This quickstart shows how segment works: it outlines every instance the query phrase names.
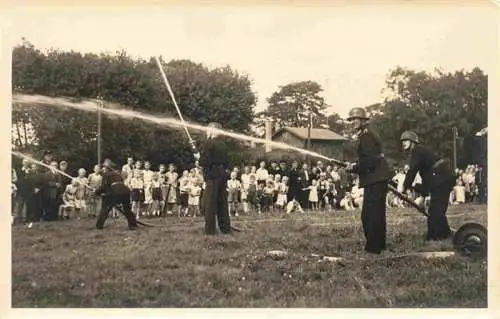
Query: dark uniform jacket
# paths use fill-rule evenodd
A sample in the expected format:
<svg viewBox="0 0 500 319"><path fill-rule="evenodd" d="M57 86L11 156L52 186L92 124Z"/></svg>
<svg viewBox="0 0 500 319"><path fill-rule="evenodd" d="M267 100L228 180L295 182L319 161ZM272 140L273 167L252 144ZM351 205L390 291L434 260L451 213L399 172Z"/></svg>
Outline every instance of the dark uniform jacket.
<svg viewBox="0 0 500 319"><path fill-rule="evenodd" d="M28 196L30 191L28 189L26 185L26 181L28 177L30 169L25 167L22 167L17 174L18 178L16 185L18 190L18 194L22 197Z"/></svg>
<svg viewBox="0 0 500 319"><path fill-rule="evenodd" d="M109 170L102 174L102 179L101 186L94 192L98 195L105 195L109 196L118 195L126 195L130 193L129 188L124 184L124 180L121 172L113 170Z"/></svg>
<svg viewBox="0 0 500 319"><path fill-rule="evenodd" d="M420 145L416 145L413 149L411 153L409 166L410 166L405 178L404 185L404 189L410 189L418 171L422 179L422 187L416 191L425 195L428 192L438 187L446 187L451 188L455 182L454 174L448 162L442 159L434 153Z"/></svg>
<svg viewBox="0 0 500 319"><path fill-rule="evenodd" d="M57 198L60 192L59 187L60 189L60 183L58 178L58 174L53 172L49 170L44 173L43 193L45 197L53 199Z"/></svg>
<svg viewBox="0 0 500 319"><path fill-rule="evenodd" d="M288 172L289 182L289 191L288 189L289 197L290 199L298 196L299 192L301 188L301 182L299 179L300 177L299 170L295 168L291 168Z"/></svg>
<svg viewBox="0 0 500 319"><path fill-rule="evenodd" d="M23 188L25 188L25 193L26 197L35 196L35 192L35 188L42 189L44 182L44 174L38 171L30 170L26 175L25 173L24 179ZM40 196L41 195L40 191L36 196Z"/></svg>
<svg viewBox="0 0 500 319"><path fill-rule="evenodd" d="M377 136L371 131L365 128L358 135L359 142L357 151L358 157L358 161L353 168L353 173L359 174L359 187L364 187L376 183L390 180L392 176L387 162L382 151L382 146Z"/></svg>
<svg viewBox="0 0 500 319"><path fill-rule="evenodd" d="M300 183L301 187L304 188L308 187L311 184L313 177L311 173L308 168L307 170L301 169L299 173Z"/></svg>
<svg viewBox="0 0 500 319"><path fill-rule="evenodd" d="M281 176L289 176L289 174L290 168L289 168L285 165L280 165L279 168L280 168L280 172Z"/></svg>
<svg viewBox="0 0 500 319"><path fill-rule="evenodd" d="M200 159L200 164L203 168L204 178L207 179L228 178L229 154L229 148L226 142L224 137L220 136L214 137L216 138L206 140L202 148Z"/></svg>

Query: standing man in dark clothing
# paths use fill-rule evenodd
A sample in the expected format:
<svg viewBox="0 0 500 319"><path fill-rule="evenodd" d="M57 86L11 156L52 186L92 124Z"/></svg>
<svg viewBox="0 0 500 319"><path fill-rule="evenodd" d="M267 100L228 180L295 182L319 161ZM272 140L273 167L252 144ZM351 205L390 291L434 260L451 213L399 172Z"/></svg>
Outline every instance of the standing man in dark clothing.
<svg viewBox="0 0 500 319"><path fill-rule="evenodd" d="M308 199L309 191L307 188L311 185L312 179L311 173L309 169L307 164L304 163L302 169L299 174L300 187L299 196L297 199L302 207L303 208L309 208L309 203Z"/></svg>
<svg viewBox="0 0 500 319"><path fill-rule="evenodd" d="M292 167L291 168L287 173L288 173L289 181L289 187L287 195L287 202L289 202L293 200L299 200L299 196L301 188L299 171L298 168L298 163L295 159L292 163Z"/></svg>
<svg viewBox="0 0 500 319"><path fill-rule="evenodd" d="M95 195L102 196L102 204L100 213L96 225L96 229L103 229L105 221L109 216L109 211L117 205L123 206L119 210L127 219L129 229L133 230L137 229L137 221L135 215L131 212L130 189L125 185L121 170L117 172L113 163L108 158L104 162L103 167L102 182L100 187L95 191Z"/></svg>
<svg viewBox="0 0 500 319"><path fill-rule="evenodd" d="M422 184L415 185L415 190L423 196L427 196L430 192L430 199L429 216L427 222L428 229L426 237L427 240L440 240L448 238L451 234L451 232L446 215L451 191L455 183L454 173L448 162L444 160L434 153L420 145L418 135L413 132L407 131L402 133L400 140L404 151L410 153L410 167L406 175L404 182L404 191L410 191L416 175L418 171L422 179Z"/></svg>
<svg viewBox="0 0 500 319"><path fill-rule="evenodd" d="M42 192L41 192L43 185L43 173L40 172L36 164L32 163L30 169L26 173L24 177L25 178L23 186L24 190L24 194L26 202L26 222L29 222L28 227L31 227L33 222L39 222L41 218L42 214Z"/></svg>
<svg viewBox="0 0 500 319"><path fill-rule="evenodd" d="M223 127L218 123L209 123L207 134L207 140L204 145L201 156L198 152L194 158L199 159L200 163L203 168L203 173L206 185L203 195L202 202L205 220L205 233L208 235L216 235L216 217L220 231L225 234L231 233L230 216L229 217L227 191L229 152L228 146L222 136L218 135L215 129L220 129Z"/></svg>
<svg viewBox="0 0 500 319"><path fill-rule="evenodd" d="M287 176L288 178L289 174L289 168L287 167L287 163L285 161L281 161L279 165L281 176Z"/></svg>
<svg viewBox="0 0 500 319"><path fill-rule="evenodd" d="M47 150L43 154L43 159L40 161L43 163L49 166L50 166L53 160L53 156L52 152ZM45 172L49 170L47 167L41 165L40 172Z"/></svg>
<svg viewBox="0 0 500 319"><path fill-rule="evenodd" d="M392 177L386 160L382 151L382 146L377 136L368 127L368 118L363 108L353 108L349 113L348 120L353 122L356 129L359 143L357 151L358 157L358 162L347 165L346 170L359 175L359 187L364 189L363 203L361 217L366 241L365 252L379 254L386 249L386 198L388 190L388 182Z"/></svg>
<svg viewBox="0 0 500 319"><path fill-rule="evenodd" d="M51 161L50 166L54 169L48 169L44 174L44 181L42 189L43 192L42 195L44 199L43 201L44 207L44 214L43 219L47 221L54 221L58 220L59 198L61 184L58 176L59 174L55 171L58 165L56 161Z"/></svg>
<svg viewBox="0 0 500 319"><path fill-rule="evenodd" d="M42 165L38 169L39 173L44 174L50 171L49 167L53 161L53 155L51 151L47 150L43 153L43 159L40 161L47 166ZM47 195L46 191L46 187L42 187L40 197L41 195L41 197L42 216L44 220L48 214L50 203L49 197Z"/></svg>

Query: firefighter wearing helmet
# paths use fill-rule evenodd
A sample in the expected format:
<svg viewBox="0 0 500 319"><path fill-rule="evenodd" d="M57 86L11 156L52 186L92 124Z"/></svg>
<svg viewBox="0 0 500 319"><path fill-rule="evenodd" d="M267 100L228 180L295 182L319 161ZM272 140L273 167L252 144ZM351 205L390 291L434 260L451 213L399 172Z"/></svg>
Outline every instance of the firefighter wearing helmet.
<svg viewBox="0 0 500 319"><path fill-rule="evenodd" d="M381 142L374 132L368 126L368 116L363 108L356 107L350 110L348 120L354 124L357 134L359 144L357 149L358 161L354 163L346 163L346 171L359 175L359 187L364 189L363 201L361 215L362 223L366 239L365 251L369 253L379 254L386 249L386 198L388 190L388 183L392 177L388 164L384 156Z"/></svg>
<svg viewBox="0 0 500 319"><path fill-rule="evenodd" d="M121 212L127 219L129 229L133 230L137 229L137 223L136 216L131 212L130 191L129 187L125 184L124 179L120 171L115 170L116 168L114 164L111 160L107 159L103 163L103 172L101 185L95 191L95 195L102 196L102 205L98 219L97 218L96 228L102 230L105 222L109 216L109 212L116 206L121 206Z"/></svg>
<svg viewBox="0 0 500 319"><path fill-rule="evenodd" d="M415 177L418 172L422 179L422 184L415 184L415 191L424 196L430 195L429 217L427 221L427 229L426 240L442 240L448 238L451 234L451 232L446 215L450 194L455 183L455 178L449 162L443 159L433 152L421 145L420 139L416 133L411 131L406 131L401 134L400 140L404 151L410 154L409 168L405 178L403 191L408 193L414 181Z"/></svg>

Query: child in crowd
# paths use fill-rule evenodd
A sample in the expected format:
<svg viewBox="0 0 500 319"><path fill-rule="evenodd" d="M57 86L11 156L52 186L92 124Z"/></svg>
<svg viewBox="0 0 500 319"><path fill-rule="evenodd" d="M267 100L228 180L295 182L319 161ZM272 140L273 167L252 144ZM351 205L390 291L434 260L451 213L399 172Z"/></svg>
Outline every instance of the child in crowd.
<svg viewBox="0 0 500 319"><path fill-rule="evenodd" d="M318 205L318 209L327 209L328 200L326 196L326 194L328 190L328 182L326 178L326 172L321 172L320 174L319 172L318 191L318 200L319 198Z"/></svg>
<svg viewBox="0 0 500 319"><path fill-rule="evenodd" d="M75 179L73 179L71 184L67 185L63 194L62 201L63 199L63 204L60 208L59 213L59 219L70 219L70 217L75 210L76 206L77 194L79 186L79 182Z"/></svg>
<svg viewBox="0 0 500 319"><path fill-rule="evenodd" d="M101 208L101 197L96 195L92 192L90 192L88 200L89 201L88 206L89 213L90 217L94 218L98 215ZM93 173L89 174L88 179L88 183L91 189L96 189L101 186L102 178L100 171L100 165L94 165Z"/></svg>
<svg viewBox="0 0 500 319"><path fill-rule="evenodd" d="M359 188L359 180L357 180L355 184L353 186L351 192L351 194L353 202L353 206L361 209L362 207L363 200L364 190L363 188Z"/></svg>
<svg viewBox="0 0 500 319"><path fill-rule="evenodd" d="M274 188L274 184L272 179L268 179L265 186L263 184L262 196L261 200L262 212L268 212L272 214L274 210L273 209L273 202Z"/></svg>
<svg viewBox="0 0 500 319"><path fill-rule="evenodd" d="M308 198L310 206L312 211L317 211L318 209L318 199L319 201L318 194L318 189L317 180L315 179L313 179L310 186L309 186L304 190L309 190L309 194Z"/></svg>
<svg viewBox="0 0 500 319"><path fill-rule="evenodd" d="M84 176L86 176L86 171L83 167L78 170L78 176L75 180L78 182L75 202L75 209L76 217L79 219L83 217L87 214L86 209L87 194L89 194L88 185L88 178Z"/></svg>
<svg viewBox="0 0 500 319"><path fill-rule="evenodd" d="M190 177L190 174L188 170L184 170L181 178L179 178L179 198L180 206L179 215L182 215L187 216L188 214L188 208L189 190L189 186L190 178L192 178L192 174Z"/></svg>
<svg viewBox="0 0 500 319"><path fill-rule="evenodd" d="M264 188L266 187L262 184L256 184L256 188L255 205L256 210L259 215L263 212L264 192Z"/></svg>
<svg viewBox="0 0 500 319"><path fill-rule="evenodd" d="M164 164L160 164L159 167L159 173L158 171L160 185L162 194L160 204L160 216L163 216L163 212L165 211L166 207L166 199L168 188L167 184L166 183L166 167Z"/></svg>
<svg viewBox="0 0 500 319"><path fill-rule="evenodd" d="M283 176L282 180L283 181L279 183L278 193L276 202L276 206L279 212L282 212L287 202L288 184L288 177L284 176Z"/></svg>
<svg viewBox="0 0 500 319"><path fill-rule="evenodd" d="M249 210L248 203L248 193L250 182L250 168L247 166L245 166L242 173L240 178L241 182L241 197L243 212L247 215Z"/></svg>
<svg viewBox="0 0 500 319"><path fill-rule="evenodd" d="M166 174L166 182L168 186L167 193L166 203L167 207L167 214L172 216L172 212L174 207L177 203L177 193L178 179L178 175L173 164L169 164L168 171Z"/></svg>
<svg viewBox="0 0 500 319"><path fill-rule="evenodd" d="M237 174L234 170L230 175L230 180L228 180L227 185L229 213L230 214L234 216L238 216L238 195L240 191L241 187L241 183L237 179Z"/></svg>
<svg viewBox="0 0 500 319"><path fill-rule="evenodd" d="M293 212L297 211L300 213L304 213L304 211L299 202L294 198L286 204L286 213L289 214Z"/></svg>
<svg viewBox="0 0 500 319"><path fill-rule="evenodd" d="M346 192L344 197L340 202L340 207L348 211L350 211L354 210L354 205L352 196L350 192Z"/></svg>
<svg viewBox="0 0 500 319"><path fill-rule="evenodd" d="M152 177L151 185L150 186L150 190L152 199L151 212L152 216L160 216L161 209L162 193L162 192L159 173L155 172Z"/></svg>
<svg viewBox="0 0 500 319"><path fill-rule="evenodd" d="M256 171L256 175L257 183L265 186L267 183L268 178L269 176L267 168L266 170L266 165L265 161L261 161L259 165L260 165L258 169Z"/></svg>
<svg viewBox="0 0 500 319"><path fill-rule="evenodd" d="M456 185L454 186L452 194L453 194L454 199L452 203L456 205L457 204L464 204L466 199L465 192L466 189L465 188L464 183L460 180L458 180Z"/></svg>
<svg viewBox="0 0 500 319"><path fill-rule="evenodd" d="M152 192L152 188L151 186L154 172L151 169L151 165L149 161L145 161L144 164L143 176L144 188L144 207L143 209L144 215L149 216L151 215L152 202L152 200L153 202L151 190Z"/></svg>
<svg viewBox="0 0 500 319"><path fill-rule="evenodd" d="M144 186L142 177L138 170L133 170L131 173L130 185L131 189L131 193L132 211L136 216L137 219L139 219L141 211L141 204L144 200Z"/></svg>
<svg viewBox="0 0 500 319"><path fill-rule="evenodd" d="M194 178L190 184L189 187L189 193L188 204L189 214L192 214L193 218L199 215L201 215L200 212L200 198L202 190L202 182L200 178Z"/></svg>
<svg viewBox="0 0 500 319"><path fill-rule="evenodd" d="M324 195L324 199L327 207L327 211L330 212L335 208L336 203L336 199L337 193L335 184L333 178L328 178L327 182L328 184L327 191L326 189L326 194Z"/></svg>
<svg viewBox="0 0 500 319"><path fill-rule="evenodd" d="M276 174L274 177L273 185L274 189L273 196L273 204L276 208L277 207L276 204L278 196L282 178L280 174Z"/></svg>
<svg viewBox="0 0 500 319"><path fill-rule="evenodd" d="M258 192L256 179L255 175L250 174L249 180L248 193L248 203L250 204L252 211L257 211L258 203Z"/></svg>

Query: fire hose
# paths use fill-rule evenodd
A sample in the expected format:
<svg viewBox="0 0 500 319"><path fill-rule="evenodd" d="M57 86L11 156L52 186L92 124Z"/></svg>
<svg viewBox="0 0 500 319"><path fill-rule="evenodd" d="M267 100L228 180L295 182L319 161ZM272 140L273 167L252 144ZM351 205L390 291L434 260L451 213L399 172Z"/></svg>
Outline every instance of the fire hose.
<svg viewBox="0 0 500 319"><path fill-rule="evenodd" d="M457 229L452 229L453 236L452 241L455 250L461 254L469 256L473 255L483 257L487 256L487 228L478 223L466 223ZM425 206L421 206L412 199L399 191L390 183L388 183L388 190L392 192L396 196L413 207L419 212L428 218L431 217ZM331 158L330 160L339 166L346 167L348 163Z"/></svg>

